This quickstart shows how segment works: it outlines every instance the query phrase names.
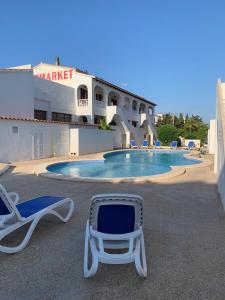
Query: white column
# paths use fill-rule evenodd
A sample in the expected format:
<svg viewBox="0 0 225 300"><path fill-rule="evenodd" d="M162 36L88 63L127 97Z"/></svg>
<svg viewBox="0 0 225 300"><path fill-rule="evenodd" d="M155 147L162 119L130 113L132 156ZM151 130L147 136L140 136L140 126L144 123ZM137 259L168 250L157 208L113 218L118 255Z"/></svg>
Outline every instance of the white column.
<svg viewBox="0 0 225 300"><path fill-rule="evenodd" d="M126 132L125 135L126 133L126 147L129 148L130 146L130 132Z"/></svg>

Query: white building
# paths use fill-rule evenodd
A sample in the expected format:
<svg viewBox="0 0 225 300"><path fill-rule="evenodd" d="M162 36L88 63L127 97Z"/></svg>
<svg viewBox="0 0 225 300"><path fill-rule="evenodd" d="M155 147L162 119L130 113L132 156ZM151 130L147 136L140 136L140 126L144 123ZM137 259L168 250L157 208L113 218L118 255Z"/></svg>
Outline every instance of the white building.
<svg viewBox="0 0 225 300"><path fill-rule="evenodd" d="M11 68L8 72L15 70L15 72L33 72L34 115L35 119L84 123L99 124L101 119L106 119L107 123L114 129L114 148L129 146L131 139L135 139L139 145L146 138L152 145L155 133L154 118L154 109L156 104L106 81L75 68L58 65L42 63L36 66L27 65ZM1 108L0 115L2 114L2 106Z"/></svg>
<svg viewBox="0 0 225 300"><path fill-rule="evenodd" d="M74 68L42 63L36 66L26 65L0 70L0 161L5 162L22 160L37 159L46 157L71 154L76 155L111 150L115 148L128 147L132 138L140 145L145 138L152 144L155 135L154 118L154 112L155 104L141 97L123 89L100 78ZM115 130L106 132L97 129L101 119L105 120Z"/></svg>

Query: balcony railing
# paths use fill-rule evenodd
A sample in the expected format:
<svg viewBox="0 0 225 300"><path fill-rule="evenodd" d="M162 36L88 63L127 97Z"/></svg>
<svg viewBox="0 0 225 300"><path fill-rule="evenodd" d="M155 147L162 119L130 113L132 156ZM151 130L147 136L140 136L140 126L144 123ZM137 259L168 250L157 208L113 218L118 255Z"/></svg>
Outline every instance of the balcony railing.
<svg viewBox="0 0 225 300"><path fill-rule="evenodd" d="M78 105L79 107L83 107L88 106L88 99L78 99Z"/></svg>
<svg viewBox="0 0 225 300"><path fill-rule="evenodd" d="M95 104L98 106L105 106L105 102L103 101L102 101L95 99Z"/></svg>

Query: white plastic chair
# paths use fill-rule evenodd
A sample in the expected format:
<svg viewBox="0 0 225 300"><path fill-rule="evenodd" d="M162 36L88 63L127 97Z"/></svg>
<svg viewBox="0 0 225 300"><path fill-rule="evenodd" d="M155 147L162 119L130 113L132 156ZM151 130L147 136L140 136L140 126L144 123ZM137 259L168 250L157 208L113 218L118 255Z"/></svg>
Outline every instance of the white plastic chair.
<svg viewBox="0 0 225 300"><path fill-rule="evenodd" d="M143 221L143 212L142 197L130 194L99 194L92 197L89 218L87 222L85 238L84 263L84 277L88 278L94 276L97 271L99 263L112 264L125 264L134 262L138 274L143 277L147 277L147 268L145 251L144 238L142 227ZM128 249L123 253L111 253L105 250L108 249L119 249L117 250ZM89 247L91 252L92 260L90 268L88 267L89 253Z"/></svg>
<svg viewBox="0 0 225 300"><path fill-rule="evenodd" d="M70 219L74 210L74 203L72 199L68 198L60 197L44 196L29 200L18 204L19 198L19 194L12 192L7 192L5 188L0 184L0 241L8 235L28 223L31 223L29 228L24 238L21 243L17 246L11 247L0 245L0 252L11 253L15 253L23 250L27 245L31 237L33 232L39 221L43 216L48 215L54 215L60 219L61 221L66 222ZM69 206L68 212L65 217L64 217L56 211L57 208L70 205Z"/></svg>

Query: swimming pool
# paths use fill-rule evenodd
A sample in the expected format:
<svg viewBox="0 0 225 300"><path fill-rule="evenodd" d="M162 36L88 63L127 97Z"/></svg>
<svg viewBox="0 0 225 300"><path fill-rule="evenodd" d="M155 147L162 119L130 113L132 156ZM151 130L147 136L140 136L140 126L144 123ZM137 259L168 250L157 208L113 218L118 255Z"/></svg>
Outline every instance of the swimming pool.
<svg viewBox="0 0 225 300"><path fill-rule="evenodd" d="M118 151L105 154L103 160L89 160L57 163L47 166L47 171L55 173L75 177L107 178L118 178L131 177L150 176L165 173L171 171L171 166L188 165L199 164L201 161L183 156L189 152L185 151L180 151L144 150L128 150L126 151Z"/></svg>

